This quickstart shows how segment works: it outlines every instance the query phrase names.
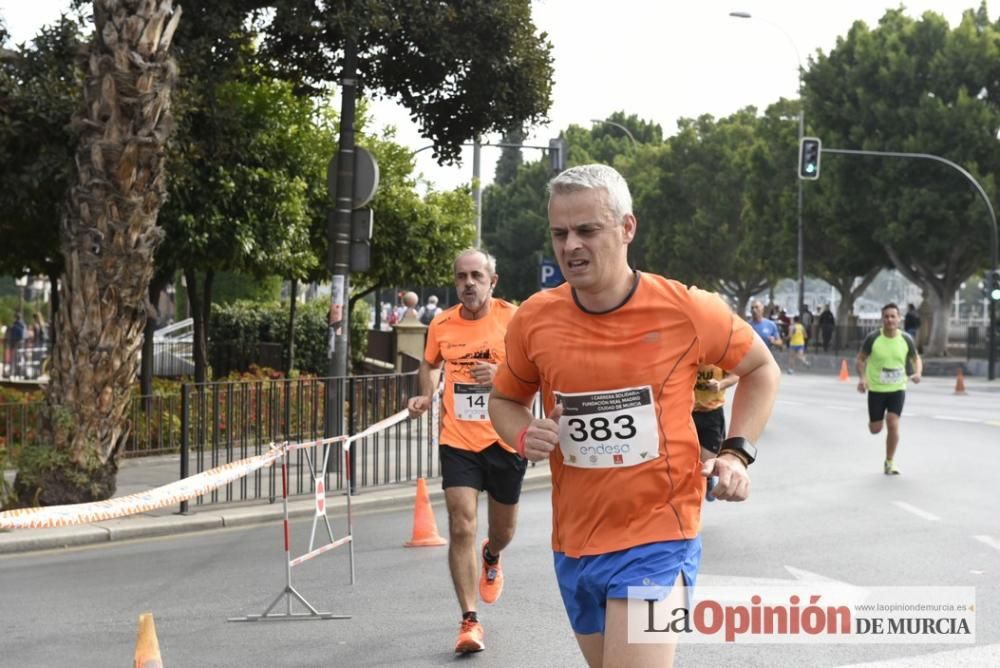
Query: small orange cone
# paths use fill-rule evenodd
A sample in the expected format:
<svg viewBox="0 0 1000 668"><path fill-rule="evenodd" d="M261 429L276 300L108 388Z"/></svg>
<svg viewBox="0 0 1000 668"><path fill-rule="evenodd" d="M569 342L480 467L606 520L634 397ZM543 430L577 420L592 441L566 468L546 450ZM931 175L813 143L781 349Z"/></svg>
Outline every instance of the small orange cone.
<svg viewBox="0 0 1000 668"><path fill-rule="evenodd" d="M152 613L142 613L139 617L139 626L136 646L134 668L164 668L161 656Z"/></svg>
<svg viewBox="0 0 1000 668"><path fill-rule="evenodd" d="M843 360L840 368L839 377L840 382L848 382L849 378L848 364L846 359Z"/></svg>
<svg viewBox="0 0 1000 668"><path fill-rule="evenodd" d="M442 546L448 543L438 533L435 519L428 493L425 479L418 477L415 503L412 538L403 545L407 547Z"/></svg>
<svg viewBox="0 0 1000 668"><path fill-rule="evenodd" d="M954 393L960 395L966 394L966 391L964 379L964 373L962 368L959 368L957 372L956 383Z"/></svg>

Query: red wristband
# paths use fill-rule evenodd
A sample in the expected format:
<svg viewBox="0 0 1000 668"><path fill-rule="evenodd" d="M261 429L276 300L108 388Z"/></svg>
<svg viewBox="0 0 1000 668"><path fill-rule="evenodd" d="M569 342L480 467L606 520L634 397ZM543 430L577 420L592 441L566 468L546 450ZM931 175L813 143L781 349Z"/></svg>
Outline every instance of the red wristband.
<svg viewBox="0 0 1000 668"><path fill-rule="evenodd" d="M528 426L524 426L519 432L517 436L516 443L516 451L522 458L526 458L525 451L525 442L528 430Z"/></svg>

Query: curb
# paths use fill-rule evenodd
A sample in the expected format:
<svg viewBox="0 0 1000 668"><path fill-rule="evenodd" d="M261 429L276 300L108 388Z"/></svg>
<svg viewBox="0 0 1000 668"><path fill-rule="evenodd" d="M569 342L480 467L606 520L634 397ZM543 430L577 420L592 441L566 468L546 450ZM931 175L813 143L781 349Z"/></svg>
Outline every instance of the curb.
<svg viewBox="0 0 1000 668"><path fill-rule="evenodd" d="M284 516L283 504L279 503L258 504L235 507L210 507L201 512L154 516L145 514L79 526L44 529L23 529L0 533L0 555L58 549L155 537L159 537L280 522ZM400 483L364 491L352 497L352 513L375 512L411 507L414 500L413 483ZM529 469L522 486L522 491L532 491L548 487L551 482L551 474L547 465ZM290 500L288 504L289 519L311 518L315 513L315 500L310 496L304 499ZM346 517L346 495L337 490L327 495L327 514L331 517ZM432 504L444 503L444 491L437 484L428 492Z"/></svg>

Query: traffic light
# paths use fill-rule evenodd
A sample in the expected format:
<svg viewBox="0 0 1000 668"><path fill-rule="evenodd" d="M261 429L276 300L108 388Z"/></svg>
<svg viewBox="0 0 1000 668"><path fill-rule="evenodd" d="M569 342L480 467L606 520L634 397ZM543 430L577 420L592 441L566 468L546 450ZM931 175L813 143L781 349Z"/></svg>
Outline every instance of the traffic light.
<svg viewBox="0 0 1000 668"><path fill-rule="evenodd" d="M819 178L820 173L821 139L814 137L803 137L800 141L799 168L798 171L800 179L811 180L815 180Z"/></svg>
<svg viewBox="0 0 1000 668"><path fill-rule="evenodd" d="M987 278L985 290L988 299L993 302L1000 302L1000 270L993 270L987 273Z"/></svg>

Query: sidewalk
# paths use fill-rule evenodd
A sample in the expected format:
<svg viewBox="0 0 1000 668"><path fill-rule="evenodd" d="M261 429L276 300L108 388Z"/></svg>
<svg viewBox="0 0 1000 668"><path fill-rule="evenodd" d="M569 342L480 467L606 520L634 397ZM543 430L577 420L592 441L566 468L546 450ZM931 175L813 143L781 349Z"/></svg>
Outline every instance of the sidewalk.
<svg viewBox="0 0 1000 668"><path fill-rule="evenodd" d="M5 554L120 541L258 524L279 523L283 517L283 505L280 499L273 504L268 501L190 506L193 512L181 516L176 505L124 518L78 526L47 529L24 529L0 533L0 555ZM171 456L124 460L119 468L117 497L140 492L177 480L179 465L177 455ZM415 497L415 482L362 489L351 498L352 513L374 510L413 508ZM550 482L550 471L547 463L528 467L522 488L526 491L547 487ZM288 502L290 518L308 518L314 515L316 506L312 496L300 496ZM328 493L326 502L327 512L330 517L346 516L346 495L340 490ZM442 502L444 494L437 477L429 481L428 490L432 503Z"/></svg>

